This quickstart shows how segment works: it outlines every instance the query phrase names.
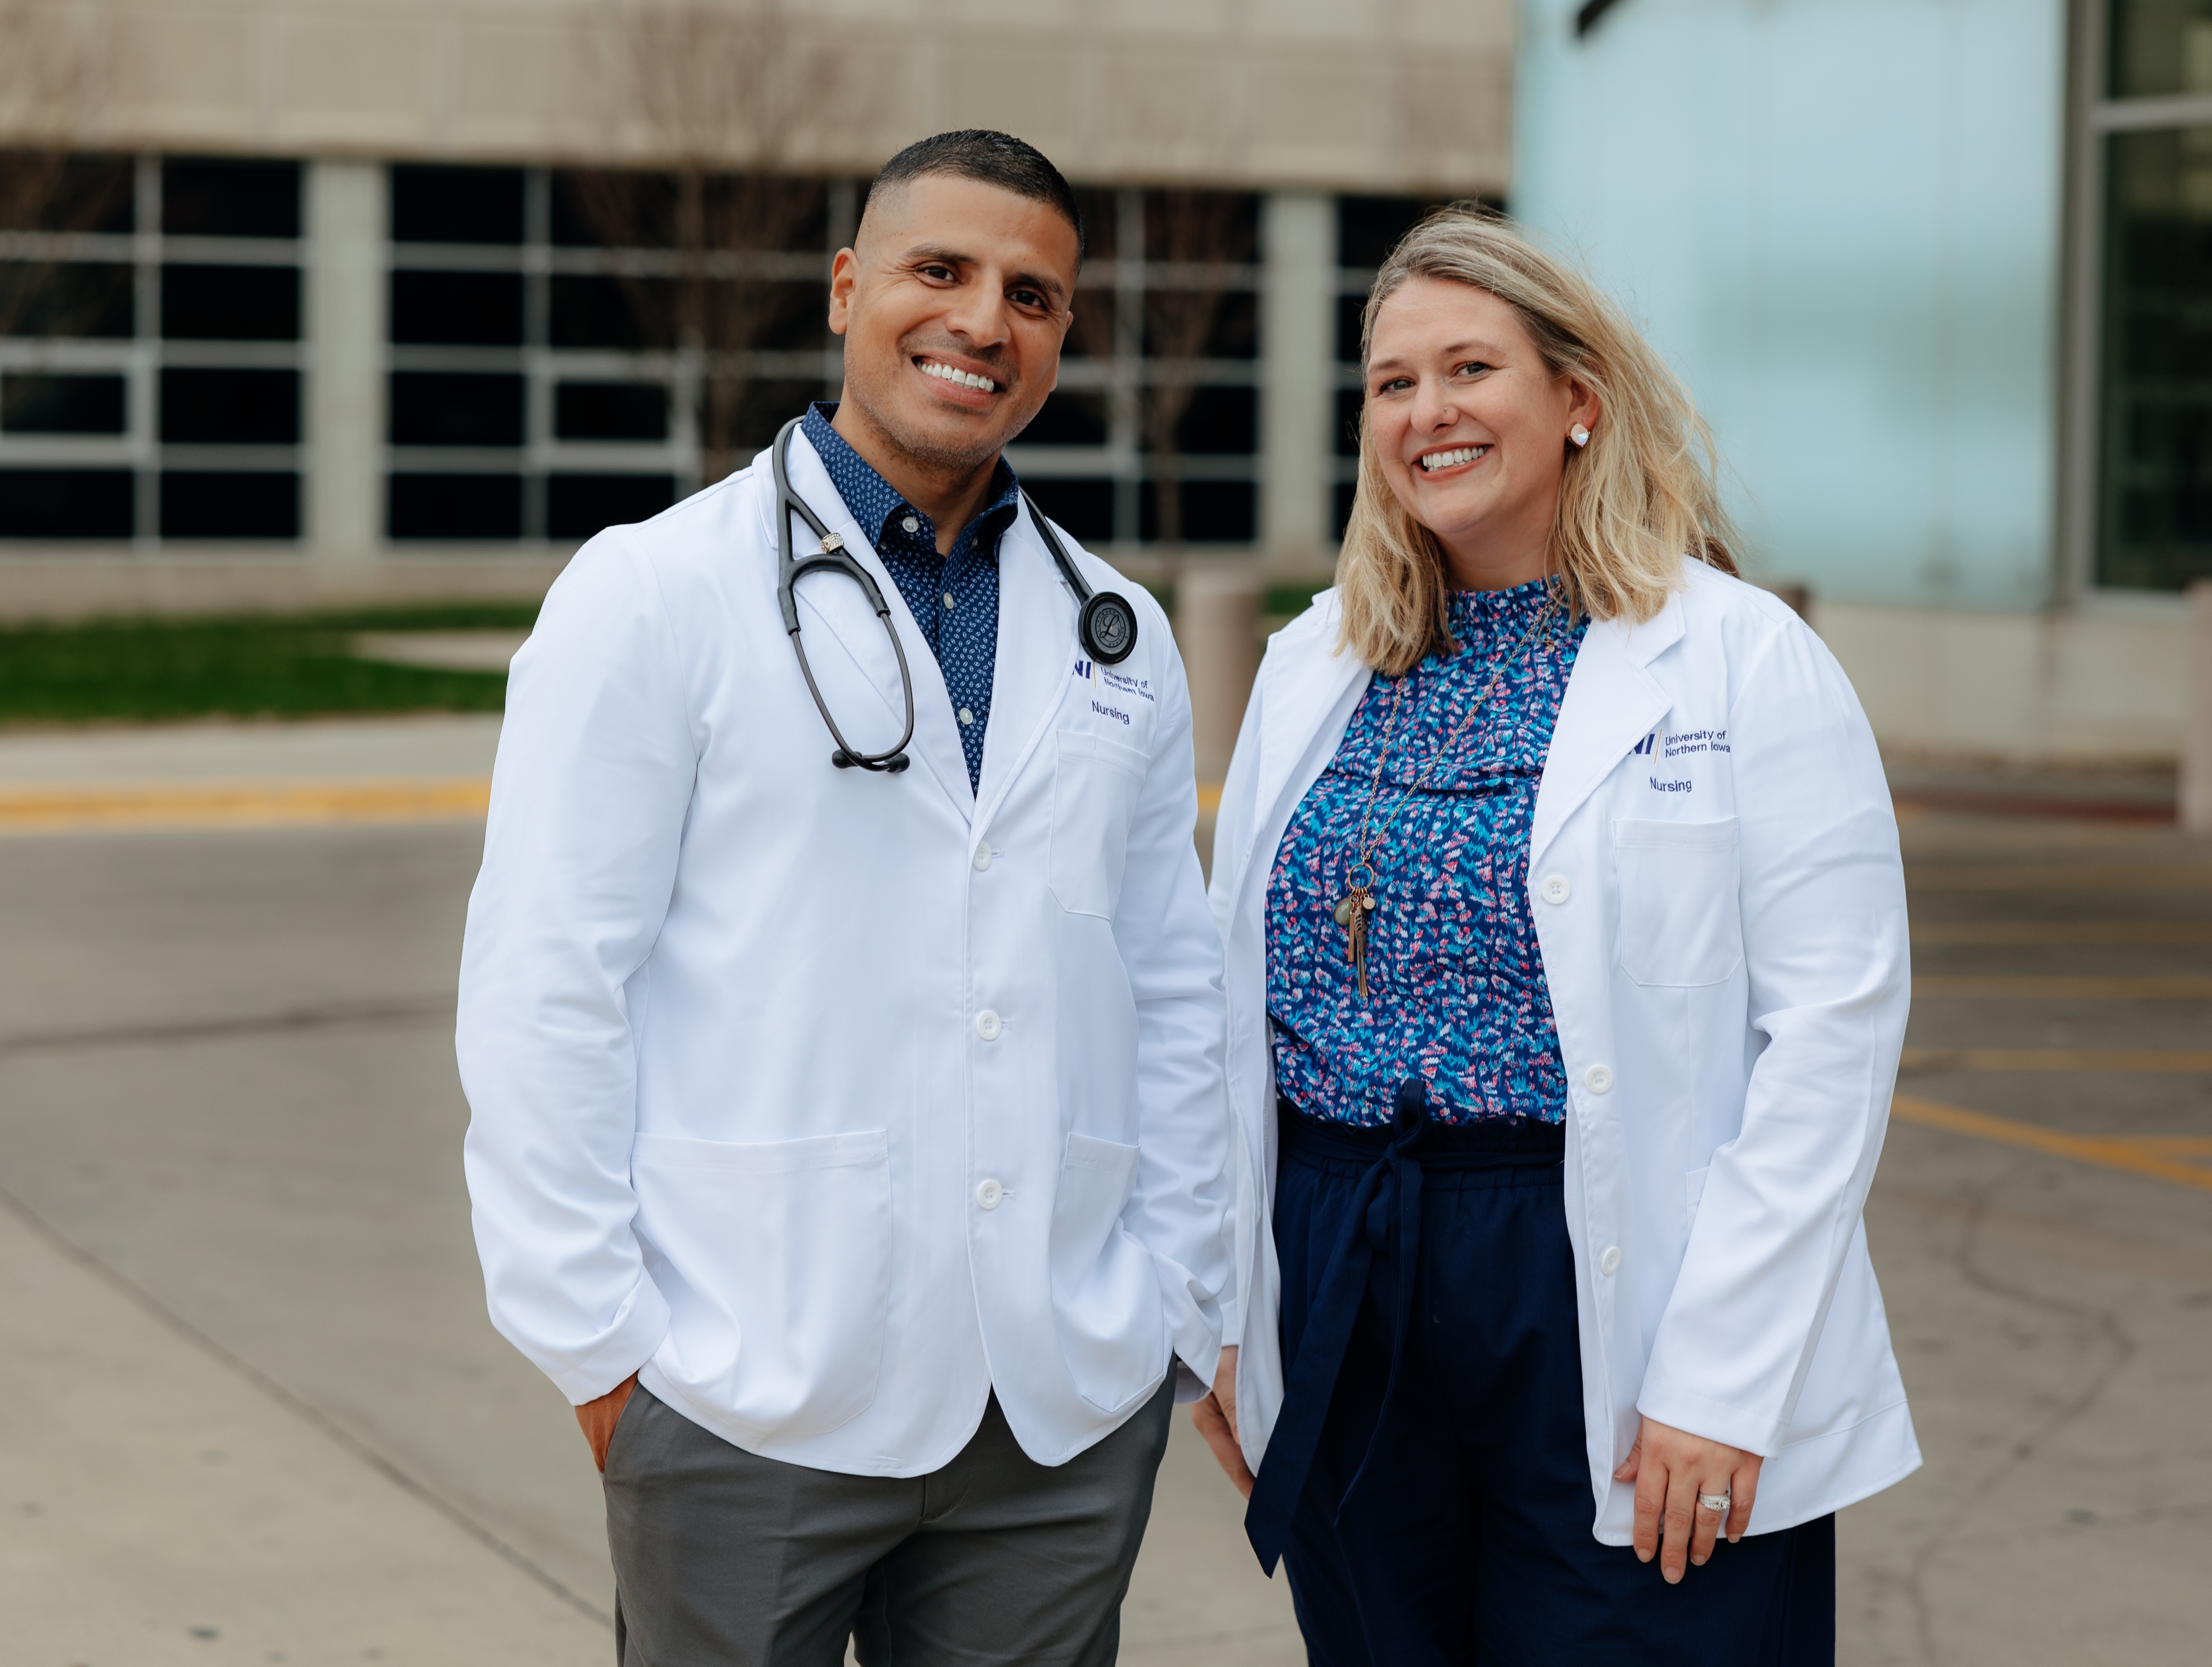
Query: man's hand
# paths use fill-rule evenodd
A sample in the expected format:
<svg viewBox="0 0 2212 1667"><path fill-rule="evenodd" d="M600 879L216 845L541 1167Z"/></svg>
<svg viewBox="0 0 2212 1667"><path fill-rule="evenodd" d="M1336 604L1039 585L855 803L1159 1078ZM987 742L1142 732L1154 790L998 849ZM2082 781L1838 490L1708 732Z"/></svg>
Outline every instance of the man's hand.
<svg viewBox="0 0 2212 1667"><path fill-rule="evenodd" d="M574 1412L589 1445L597 1469L604 1475L608 1449L622 1414L639 1380L635 1372L613 1390L595 1399L574 1407Z"/></svg>
<svg viewBox="0 0 2212 1667"><path fill-rule="evenodd" d="M1192 1419L1194 1427L1206 1441L1220 1467L1241 1494L1249 1499L1253 1490L1255 1480L1245 1462L1241 1448L1237 1421L1236 1378L1237 1348L1232 1345L1222 1349L1212 1392L1193 1405Z"/></svg>
<svg viewBox="0 0 2212 1667"><path fill-rule="evenodd" d="M1733 1544L1748 1527L1763 1457L1646 1419L1626 1460L1614 1473L1614 1480L1636 1483L1633 1543L1638 1560L1648 1562L1659 1554L1662 1576L1671 1585L1683 1579L1686 1562L1702 1567L1711 1555L1719 1531ZM1698 1494L1729 1494L1730 1502L1727 1515L1699 1506Z"/></svg>

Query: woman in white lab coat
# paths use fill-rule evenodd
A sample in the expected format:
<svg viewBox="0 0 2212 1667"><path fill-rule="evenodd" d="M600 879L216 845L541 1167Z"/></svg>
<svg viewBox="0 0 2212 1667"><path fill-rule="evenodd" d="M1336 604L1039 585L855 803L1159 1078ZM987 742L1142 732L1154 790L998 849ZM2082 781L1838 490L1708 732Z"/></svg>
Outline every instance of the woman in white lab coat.
<svg viewBox="0 0 2212 1667"><path fill-rule="evenodd" d="M1599 290L1492 215L1455 209L1414 229L1382 269L1364 317L1360 481L1336 585L1270 644L1221 800L1211 885L1227 946L1231 1093L1237 1124L1237 1401L1197 1409L1225 1468L1252 1493L1247 1527L1266 1567L1285 1557L1312 1660L1334 1667L1443 1663L1823 1663L1833 1660L1833 1512L1908 1474L1919 1458L1860 1220L1882 1136L1909 1000L1905 895L1893 814L1875 742L1843 672L1789 608L1736 577L1707 433L1666 366Z"/></svg>

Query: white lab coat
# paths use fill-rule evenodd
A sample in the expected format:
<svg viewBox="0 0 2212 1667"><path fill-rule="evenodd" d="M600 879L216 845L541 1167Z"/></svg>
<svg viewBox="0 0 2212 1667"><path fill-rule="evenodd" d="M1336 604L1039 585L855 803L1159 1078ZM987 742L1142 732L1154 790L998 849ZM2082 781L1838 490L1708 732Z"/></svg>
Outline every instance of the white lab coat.
<svg viewBox="0 0 2212 1667"><path fill-rule="evenodd" d="M493 1323L578 1403L629 1375L705 1428L758 1455L847 1474L916 1475L949 1462L975 1431L994 1389L1024 1451L1054 1465L1102 1439L1148 1400L1176 1358L1210 1382L1229 1277L1219 946L1196 864L1190 714L1183 671L1162 611L1094 556L1071 550L1091 586L1128 594L1141 622L1134 654L1115 668L1091 666L1077 646L1075 602L1025 513L1003 538L998 656L979 792L972 792L945 684L902 599L801 435L790 451L792 484L876 576L904 642L921 707L908 771L894 776L839 769L778 617L775 496L768 457L646 523L599 534L568 566L512 669L481 873L469 905L457 1043L471 1108L465 1160ZM852 580L824 575L799 586L804 637L823 693L856 746L889 746L902 711L890 642Z"/></svg>
<svg viewBox="0 0 2212 1667"><path fill-rule="evenodd" d="M1611 1479L1637 1434L1638 1414L1766 1456L1750 1530L1789 1528L1883 1488L1920 1463L1860 1217L1883 1136L1910 995L1905 892L1893 812L1875 745L1847 679L1818 639L1782 604L1752 587L1692 562L1685 585L1648 624L1595 623L1578 653L1554 731L1530 834L1529 895L1569 1083L1565 1197L1576 1269L1588 1452L1598 1540L1629 1542L1634 1489ZM1239 1390L1246 1455L1259 1465L1283 1401L1279 1271L1269 1216L1277 1157L1275 1096L1265 996L1263 896L1290 814L1333 756L1370 673L1336 646L1340 606L1332 591L1271 642L1224 787L1217 830L1212 895L1227 945L1231 1098L1239 1133L1235 1232L1242 1313Z"/></svg>

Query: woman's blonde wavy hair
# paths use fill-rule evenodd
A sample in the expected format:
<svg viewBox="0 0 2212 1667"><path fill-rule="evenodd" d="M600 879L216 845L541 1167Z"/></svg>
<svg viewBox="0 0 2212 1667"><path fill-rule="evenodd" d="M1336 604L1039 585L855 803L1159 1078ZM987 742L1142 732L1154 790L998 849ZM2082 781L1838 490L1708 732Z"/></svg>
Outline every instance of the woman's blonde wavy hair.
<svg viewBox="0 0 2212 1667"><path fill-rule="evenodd" d="M1489 292L1514 309L1546 365L1595 392L1601 411L1586 448L1568 449L1552 534L1548 568L1561 605L1598 619L1648 620L1680 582L1685 552L1732 575L1734 531L1719 496L1715 441L1684 386L1619 307L1584 276L1538 248L1504 218L1472 204L1439 210L1407 234L1381 268L1362 315L1362 362L1367 361L1378 310L1397 289L1416 277L1444 279ZM1402 675L1429 654L1453 652L1444 553L1435 535L1402 507L1383 474L1363 405L1357 492L1336 572L1342 607L1341 644L1385 675Z"/></svg>

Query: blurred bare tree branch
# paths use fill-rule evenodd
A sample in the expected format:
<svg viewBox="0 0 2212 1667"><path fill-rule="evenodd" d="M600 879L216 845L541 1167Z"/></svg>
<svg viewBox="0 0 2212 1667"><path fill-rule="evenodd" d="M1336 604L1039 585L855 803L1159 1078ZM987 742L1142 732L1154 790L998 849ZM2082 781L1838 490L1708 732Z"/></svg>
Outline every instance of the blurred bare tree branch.
<svg viewBox="0 0 2212 1667"><path fill-rule="evenodd" d="M1229 290L1214 268L1251 261L1257 238L1252 199L1237 192L1178 188L1146 192L1144 255L1148 266L1170 268L1148 283L1145 297L1146 352L1148 376L1140 403L1140 421L1155 486L1157 541L1172 563L1183 540L1181 496L1182 427L1197 390L1188 362L1203 357L1220 323Z"/></svg>
<svg viewBox="0 0 2212 1667"><path fill-rule="evenodd" d="M59 280L74 236L106 223L131 198L133 171L128 159L85 156L79 150L114 77L117 51L109 21L49 0L0 0L0 334L70 335L100 305L97 297L68 295Z"/></svg>
<svg viewBox="0 0 2212 1667"><path fill-rule="evenodd" d="M834 118L842 76L837 57L817 33L798 25L787 0L616 0L589 20L593 76L606 100L609 151L653 171L617 166L565 175L562 185L593 236L610 246L674 251L672 277L626 269L618 273L643 338L695 351L703 368L696 394L703 478L712 481L728 472L748 439L747 397L756 379L750 357L788 322L795 285L826 283L823 259L792 260L793 240L824 214L824 181L796 174ZM817 305L809 340L819 337L822 320Z"/></svg>

